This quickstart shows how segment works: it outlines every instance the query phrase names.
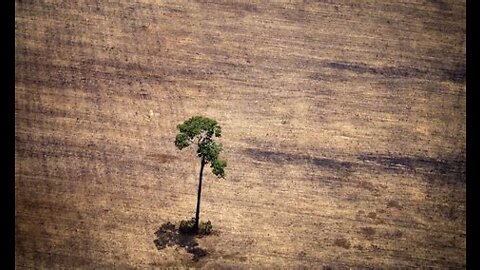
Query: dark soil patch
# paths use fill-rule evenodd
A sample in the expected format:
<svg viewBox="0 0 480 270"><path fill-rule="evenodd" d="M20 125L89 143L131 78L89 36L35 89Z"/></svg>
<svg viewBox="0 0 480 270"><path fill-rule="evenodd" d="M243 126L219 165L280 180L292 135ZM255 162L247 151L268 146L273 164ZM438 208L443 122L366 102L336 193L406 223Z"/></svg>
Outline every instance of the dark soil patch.
<svg viewBox="0 0 480 270"><path fill-rule="evenodd" d="M376 234L376 230L374 228L370 227L361 227L363 228L359 228L361 229L361 233L367 238L370 239Z"/></svg>
<svg viewBox="0 0 480 270"><path fill-rule="evenodd" d="M198 243L195 239L196 235L192 234L184 234L180 233L173 223L168 222L161 225L159 229L155 233L157 238L154 242L156 246L160 250L165 248L168 246L178 246L183 248L189 253L193 255L193 260L197 261L208 254L206 250L200 247Z"/></svg>
<svg viewBox="0 0 480 270"><path fill-rule="evenodd" d="M446 80L452 81L456 83L465 83L466 79L466 69L465 65L459 65L452 69L444 69L442 70L443 76Z"/></svg>
<svg viewBox="0 0 480 270"><path fill-rule="evenodd" d="M425 173L433 173L441 175L451 175L456 176L456 180L465 181L465 159L436 159L427 157L405 156L376 155L374 154L363 154L358 157L358 159L364 162L373 162L381 166L386 170L390 170L398 172L402 170L422 172Z"/></svg>
<svg viewBox="0 0 480 270"><path fill-rule="evenodd" d="M403 236L403 232L397 229L398 230L392 231L394 232L389 232L385 233L384 238L389 239L397 239L402 237Z"/></svg>
<svg viewBox="0 0 480 270"><path fill-rule="evenodd" d="M398 201L394 200L390 200L389 202L388 200L387 207L389 208L393 208L402 209L402 207Z"/></svg>
<svg viewBox="0 0 480 270"><path fill-rule="evenodd" d="M423 77L427 72L420 70L416 68L408 67L375 67L369 66L363 63L339 62L331 62L326 64L326 66L332 68L340 70L346 70L357 73L365 73L376 74L384 76L389 78L392 77Z"/></svg>
<svg viewBox="0 0 480 270"><path fill-rule="evenodd" d="M281 164L299 164L303 163L306 164L310 163L318 167L328 168L334 170L345 170L350 171L354 164L349 162L336 160L327 158L317 157L312 157L307 155L297 154L276 151L272 151L250 148L244 149L244 153L256 160L261 161L274 163Z"/></svg>
<svg viewBox="0 0 480 270"><path fill-rule="evenodd" d="M343 237L339 237L341 238L337 238L334 243L337 246L342 247L346 249L349 249L351 246L351 244L349 240Z"/></svg>

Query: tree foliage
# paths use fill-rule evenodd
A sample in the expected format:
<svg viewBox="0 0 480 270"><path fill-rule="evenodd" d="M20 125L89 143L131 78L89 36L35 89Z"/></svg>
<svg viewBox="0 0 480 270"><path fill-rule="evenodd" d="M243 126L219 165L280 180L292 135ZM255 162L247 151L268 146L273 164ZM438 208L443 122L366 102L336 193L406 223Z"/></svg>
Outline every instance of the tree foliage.
<svg viewBox="0 0 480 270"><path fill-rule="evenodd" d="M215 120L201 116L194 116L176 127L179 131L175 139L175 144L177 148L181 150L189 146L194 143L198 145L197 152L197 156L203 159L206 165L209 163L212 169L212 173L218 177L223 178L225 177L225 168L227 164L226 160L219 159L219 155L223 149L221 145L214 141L214 137L221 137L221 128Z"/></svg>

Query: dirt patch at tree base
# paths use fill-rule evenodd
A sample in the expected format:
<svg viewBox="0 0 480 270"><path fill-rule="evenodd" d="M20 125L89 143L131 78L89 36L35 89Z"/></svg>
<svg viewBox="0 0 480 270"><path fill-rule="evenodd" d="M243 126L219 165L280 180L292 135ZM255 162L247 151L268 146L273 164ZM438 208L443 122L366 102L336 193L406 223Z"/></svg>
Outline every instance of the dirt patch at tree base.
<svg viewBox="0 0 480 270"><path fill-rule="evenodd" d="M197 235L193 234L180 233L174 223L168 222L161 225L160 228L154 233L157 237L154 242L158 250L164 249L168 246L178 246L183 248L189 253L193 255L193 260L198 261L202 257L206 256L208 253L206 249L201 248L196 240Z"/></svg>

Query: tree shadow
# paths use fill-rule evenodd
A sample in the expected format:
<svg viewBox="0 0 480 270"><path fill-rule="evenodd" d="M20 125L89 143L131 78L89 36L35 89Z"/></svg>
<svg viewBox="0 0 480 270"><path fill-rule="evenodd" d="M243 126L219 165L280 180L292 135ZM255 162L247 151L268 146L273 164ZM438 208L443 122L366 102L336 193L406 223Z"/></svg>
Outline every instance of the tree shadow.
<svg viewBox="0 0 480 270"><path fill-rule="evenodd" d="M189 253L193 255L193 260L197 261L208 254L206 250L200 247L198 243L195 238L197 235L193 234L180 233L173 223L168 222L161 225L160 228L154 234L158 237L153 241L158 250L164 249L168 246L178 246L183 248Z"/></svg>

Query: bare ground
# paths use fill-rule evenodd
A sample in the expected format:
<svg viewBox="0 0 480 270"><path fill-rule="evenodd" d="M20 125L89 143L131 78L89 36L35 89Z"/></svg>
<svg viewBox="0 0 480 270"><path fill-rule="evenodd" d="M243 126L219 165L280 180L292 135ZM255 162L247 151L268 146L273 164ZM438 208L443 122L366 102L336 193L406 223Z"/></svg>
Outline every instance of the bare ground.
<svg viewBox="0 0 480 270"><path fill-rule="evenodd" d="M119 268L195 267L214 268L377 268L410 267L464 268L466 243L465 200L465 1L304 1L284 2L184 1L66 2L16 0L15 5L15 254L16 268ZM229 161L227 180L217 180L207 171L204 186L201 217L212 221L216 234L196 240L209 254L195 261L185 249L170 247L158 250L154 242L160 225L189 218L194 214L199 163L192 150L177 151L173 144L177 124L197 113L217 119L223 128L224 157Z"/></svg>

